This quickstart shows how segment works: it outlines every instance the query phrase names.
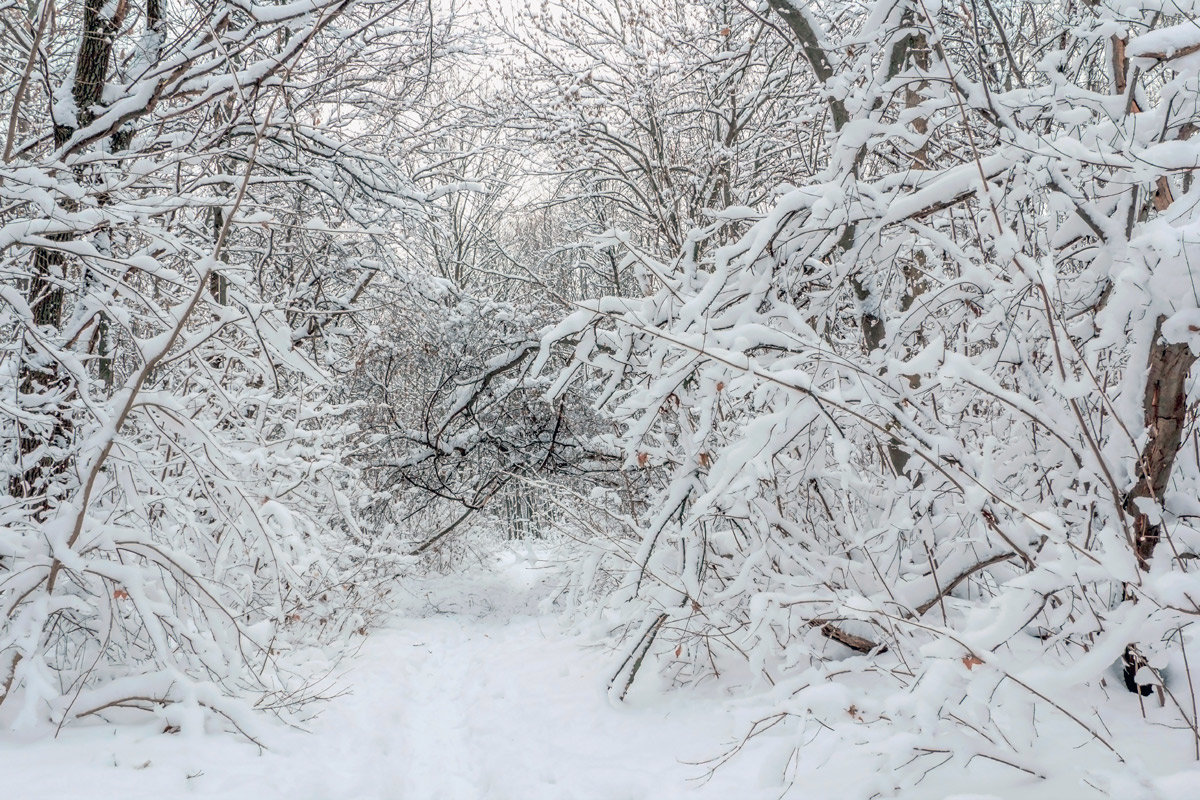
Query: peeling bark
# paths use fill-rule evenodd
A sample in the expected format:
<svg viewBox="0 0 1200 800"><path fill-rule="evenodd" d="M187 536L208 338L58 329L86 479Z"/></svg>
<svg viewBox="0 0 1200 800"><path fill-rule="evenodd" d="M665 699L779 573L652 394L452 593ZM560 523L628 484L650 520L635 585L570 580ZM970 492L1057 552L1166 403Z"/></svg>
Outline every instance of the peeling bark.
<svg viewBox="0 0 1200 800"><path fill-rule="evenodd" d="M1135 550L1139 566L1144 570L1149 570L1149 562L1161 537L1161 525L1151 522L1139 501L1147 500L1154 504L1161 504L1175 460L1181 446L1187 408L1187 379L1197 358L1186 343L1167 343L1160 334L1165 317L1160 316L1156 322L1154 340L1151 346L1143 405L1145 426L1148 438L1138 461L1135 485L1125 496L1124 506L1133 521Z"/></svg>

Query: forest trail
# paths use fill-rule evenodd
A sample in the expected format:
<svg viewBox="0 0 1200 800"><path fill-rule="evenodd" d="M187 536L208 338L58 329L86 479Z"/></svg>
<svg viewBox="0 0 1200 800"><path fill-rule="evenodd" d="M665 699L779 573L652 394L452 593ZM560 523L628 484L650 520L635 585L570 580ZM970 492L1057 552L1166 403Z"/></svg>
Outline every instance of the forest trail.
<svg viewBox="0 0 1200 800"><path fill-rule="evenodd" d="M375 687L369 695L358 691L324 720L327 740L333 738L331 729L385 723L370 733L367 747L344 753L348 761L357 757L364 784L353 796L421 800L631 800L680 797L730 797L713 786L693 786L691 779L705 770L678 760L705 755L701 734L711 737L713 711L656 708L654 712L611 707L602 691L603 681L594 658L569 640L547 630L548 621L524 618L499 624L449 615L415 621L380 636L356 672L356 685ZM385 769L371 766L376 760L388 764Z"/></svg>
<svg viewBox="0 0 1200 800"><path fill-rule="evenodd" d="M427 584L409 608L367 639L341 682L348 692L332 700L308 733L281 731L266 752L223 736L174 737L146 728L81 727L65 729L57 742L0 741L0 774L5 775L5 796L14 800L172 800L176 798L219 798L223 800L586 800L720 800L776 797L779 789L754 793L743 770L722 771L710 782L700 781L707 768L691 762L710 758L743 729L718 703L655 702L652 708L611 704L603 689L612 658L563 633L553 617L528 613L535 599L513 588L510 575L487 580L458 581L446 588Z"/></svg>

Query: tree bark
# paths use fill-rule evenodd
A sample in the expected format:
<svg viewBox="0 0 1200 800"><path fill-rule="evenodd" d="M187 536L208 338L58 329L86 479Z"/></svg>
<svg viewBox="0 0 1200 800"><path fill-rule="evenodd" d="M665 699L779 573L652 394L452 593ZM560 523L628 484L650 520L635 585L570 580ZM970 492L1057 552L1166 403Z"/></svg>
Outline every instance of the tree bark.
<svg viewBox="0 0 1200 800"><path fill-rule="evenodd" d="M1138 501L1147 500L1161 505L1176 457L1180 449L1187 411L1187 379L1197 359L1187 343L1167 343L1162 336L1162 327L1166 317L1160 316L1157 320L1148 360L1149 364L1143 402L1144 422L1148 437L1138 460L1135 484L1125 497L1124 506L1132 521L1135 551L1139 567L1148 571L1150 560L1161 537L1161 524L1152 523Z"/></svg>

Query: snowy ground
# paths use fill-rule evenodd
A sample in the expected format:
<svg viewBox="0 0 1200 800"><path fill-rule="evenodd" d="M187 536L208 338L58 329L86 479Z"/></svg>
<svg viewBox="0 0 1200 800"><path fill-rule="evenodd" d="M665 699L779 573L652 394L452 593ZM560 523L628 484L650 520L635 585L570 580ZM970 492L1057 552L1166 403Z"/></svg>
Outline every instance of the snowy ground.
<svg viewBox="0 0 1200 800"><path fill-rule="evenodd" d="M744 775L726 774L703 785L694 780L706 769L683 761L712 756L715 737L736 735L735 722L717 707L687 709L680 701L645 710L612 706L603 692L604 655L581 647L548 619L521 613L529 603L501 579L469 591L439 592L437 605L418 596L411 612L369 638L345 679L352 692L336 699L313 724L312 734L280 732L269 752L219 737L188 739L144 729L82 728L64 730L55 743L0 740L1 797L13 800L68 800L206 798L274 800L619 800L747 797L730 783L744 782Z"/></svg>
<svg viewBox="0 0 1200 800"><path fill-rule="evenodd" d="M654 696L653 702L613 705L602 691L612 659L564 633L550 617L537 614L534 572L511 568L496 574L417 589L406 612L369 638L344 680L353 691L333 701L308 734L280 730L267 753L226 737L189 738L162 734L156 729L96 727L65 730L56 742L0 739L1 797L17 800L171 800L175 798L226 798L230 800L683 800L755 800L779 797L793 744L784 734L763 737L706 782L703 761L719 754L746 731L752 712L715 694ZM1105 797L1081 783L1038 782L997 768L970 776L942 770L904 797L968 800ZM874 776L812 765L785 796L810 800L857 797ZM1200 771L1121 788L1122 797L1200 798Z"/></svg>

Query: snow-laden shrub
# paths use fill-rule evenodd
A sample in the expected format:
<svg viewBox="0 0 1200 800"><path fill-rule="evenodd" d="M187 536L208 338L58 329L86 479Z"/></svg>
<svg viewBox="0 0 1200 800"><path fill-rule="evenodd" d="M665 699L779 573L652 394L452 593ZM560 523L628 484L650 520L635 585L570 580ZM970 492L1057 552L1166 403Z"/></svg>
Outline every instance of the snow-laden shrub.
<svg viewBox="0 0 1200 800"><path fill-rule="evenodd" d="M902 784L944 757L992 759L1038 775L1062 765L1037 753L1084 744L1119 760L1122 745L1103 722L1149 696L1188 737L1197 731L1189 664L1200 663L1191 630L1197 607L1195 497L1200 485L1190 372L1197 355L1196 186L1178 171L1196 168L1200 147L1190 136L1197 118L1194 26L1126 6L1052 4L958 21L958 11L911 3L874 3L847 17L781 0L769 4L806 54L829 112L819 175L782 190L774 207L762 216L736 208L693 235L674 261L630 254L647 295L590 300L547 335L543 353L566 341L577 355L555 390L588 380L598 407L620 426L606 445L623 452L626 471L651 483L642 514L597 539L587 573L601 581L600 606L627 642L609 688L621 698L652 668L683 682L721 673L774 691L781 717L879 753L876 767ZM728 242L722 225L734 217L753 223L746 234ZM1035 732L1046 717L1063 722L1049 746Z"/></svg>
<svg viewBox="0 0 1200 800"><path fill-rule="evenodd" d="M2 56L20 85L0 100L8 126L0 175L0 474L0 719L5 725L60 725L82 717L126 718L134 709L159 714L170 728L218 722L252 735L249 707L291 712L321 691L322 678L382 605L380 578L395 573L396 560L356 521L367 493L345 453L353 428L343 409L328 400L355 329L355 310L372 278L395 267L386 233L422 204L397 167L394 105L367 136L362 120L380 111L368 87L405 86L405 66L438 43L439 31L411 38L407 26L428 27L425 15L408 18L405 1L177 4L89 1L2 7L6 29L24 28L31 44L6 40ZM360 117L330 113L351 103Z"/></svg>

